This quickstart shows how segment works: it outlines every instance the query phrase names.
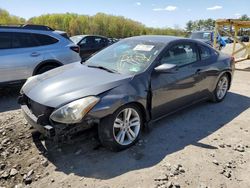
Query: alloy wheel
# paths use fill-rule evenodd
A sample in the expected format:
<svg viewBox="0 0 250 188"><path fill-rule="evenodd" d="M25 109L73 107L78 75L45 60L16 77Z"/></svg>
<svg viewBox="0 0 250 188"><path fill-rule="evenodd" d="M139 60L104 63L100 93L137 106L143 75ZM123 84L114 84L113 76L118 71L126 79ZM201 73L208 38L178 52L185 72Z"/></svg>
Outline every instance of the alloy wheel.
<svg viewBox="0 0 250 188"><path fill-rule="evenodd" d="M117 143L121 145L128 145L132 143L137 138L140 131L141 125L141 121L140 117L138 113L135 109L131 108L125 108L119 113L115 119L113 126L113 131L114 137Z"/></svg>
<svg viewBox="0 0 250 188"><path fill-rule="evenodd" d="M223 99L227 92L228 88L228 78L225 76L221 77L221 78L218 83L217 88L216 94L218 99L220 100Z"/></svg>

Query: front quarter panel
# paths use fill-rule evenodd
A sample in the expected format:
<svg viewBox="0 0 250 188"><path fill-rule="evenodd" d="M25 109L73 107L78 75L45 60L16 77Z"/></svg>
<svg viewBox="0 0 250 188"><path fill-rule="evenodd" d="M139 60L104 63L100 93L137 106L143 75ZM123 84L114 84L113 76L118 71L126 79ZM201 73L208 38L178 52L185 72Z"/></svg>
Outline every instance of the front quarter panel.
<svg viewBox="0 0 250 188"><path fill-rule="evenodd" d="M129 103L136 103L143 107L144 112L146 112L147 106L147 101L148 89L147 91L148 86L146 81L145 80L147 79L133 78L133 79L124 84L103 93L99 95L101 99L99 103L87 114L98 119L101 119L113 113L122 106ZM145 115L147 116L147 112Z"/></svg>

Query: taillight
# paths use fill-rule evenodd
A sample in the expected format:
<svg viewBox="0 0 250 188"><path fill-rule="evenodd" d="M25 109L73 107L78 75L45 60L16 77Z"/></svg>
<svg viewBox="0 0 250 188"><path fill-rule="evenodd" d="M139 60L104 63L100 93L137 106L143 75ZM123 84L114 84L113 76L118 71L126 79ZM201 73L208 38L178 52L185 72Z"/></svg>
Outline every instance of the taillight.
<svg viewBox="0 0 250 188"><path fill-rule="evenodd" d="M69 48L77 53L80 53L80 48L77 46L72 46Z"/></svg>

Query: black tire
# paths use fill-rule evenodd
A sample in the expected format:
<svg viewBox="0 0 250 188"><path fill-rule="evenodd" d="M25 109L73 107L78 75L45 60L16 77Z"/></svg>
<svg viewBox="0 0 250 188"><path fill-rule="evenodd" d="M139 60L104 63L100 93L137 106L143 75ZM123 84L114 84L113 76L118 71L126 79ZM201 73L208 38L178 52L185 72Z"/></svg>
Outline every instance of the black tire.
<svg viewBox="0 0 250 188"><path fill-rule="evenodd" d="M230 80L227 74L223 74L219 79L217 83L216 87L212 94L213 95L212 97L212 101L216 103L223 101L227 94L230 84ZM225 92L227 92L222 96L224 97L220 97L218 96L219 84L222 79L226 79L227 81L227 88Z"/></svg>
<svg viewBox="0 0 250 188"><path fill-rule="evenodd" d="M128 148L135 144L138 140L139 139L143 124L143 119L142 114L140 110L137 105L133 104L129 104L121 107L117 110L111 115L102 119L98 127L98 134L101 144L107 148L113 151L120 151ZM130 109L128 108L133 109L138 113L140 120L140 126L138 134L132 143L131 143L127 145L122 145L117 142L115 137L114 134L114 126L115 120L119 115L123 111L126 109Z"/></svg>
<svg viewBox="0 0 250 188"><path fill-rule="evenodd" d="M53 65L46 65L44 66L43 66L36 71L35 75L44 73L48 71L58 67L59 66Z"/></svg>

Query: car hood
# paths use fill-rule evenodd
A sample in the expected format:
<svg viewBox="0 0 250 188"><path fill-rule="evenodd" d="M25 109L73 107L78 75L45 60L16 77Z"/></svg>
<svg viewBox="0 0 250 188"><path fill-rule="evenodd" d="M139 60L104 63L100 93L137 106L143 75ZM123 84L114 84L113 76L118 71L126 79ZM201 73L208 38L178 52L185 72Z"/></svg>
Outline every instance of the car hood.
<svg viewBox="0 0 250 188"><path fill-rule="evenodd" d="M26 82L21 91L27 96L34 101L43 105L55 108L75 100L88 96L94 95L98 95L106 91L114 88L130 80L132 76L115 73L111 73L97 68L91 68L81 64L82 63L74 63L72 64L66 65L52 70L38 76L32 77Z"/></svg>

